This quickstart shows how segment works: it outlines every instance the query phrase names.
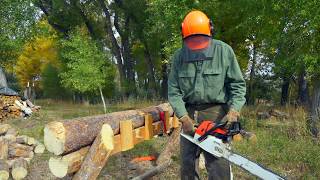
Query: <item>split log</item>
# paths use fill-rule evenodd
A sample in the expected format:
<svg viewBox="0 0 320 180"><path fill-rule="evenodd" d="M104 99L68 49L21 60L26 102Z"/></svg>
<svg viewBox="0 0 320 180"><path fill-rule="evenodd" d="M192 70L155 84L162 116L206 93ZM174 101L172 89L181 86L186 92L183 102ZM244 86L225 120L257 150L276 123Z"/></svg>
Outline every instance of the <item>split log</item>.
<svg viewBox="0 0 320 180"><path fill-rule="evenodd" d="M49 160L49 168L53 175L57 177L62 178L68 175L68 174L72 174L76 172L80 169L82 163L85 157L85 156L89 150L90 147L89 146L82 148L75 152L69 154L62 157L51 157Z"/></svg>
<svg viewBox="0 0 320 180"><path fill-rule="evenodd" d="M6 160L8 157L8 141L6 139L2 138L0 138L0 159Z"/></svg>
<svg viewBox="0 0 320 180"><path fill-rule="evenodd" d="M0 124L0 135L2 135L6 134L6 132L12 127L8 124Z"/></svg>
<svg viewBox="0 0 320 180"><path fill-rule="evenodd" d="M11 173L14 180L20 180L26 177L28 173L28 165L27 161L22 158L20 158L15 161L14 162L13 164Z"/></svg>
<svg viewBox="0 0 320 180"><path fill-rule="evenodd" d="M9 179L9 166L6 162L5 160L0 159L0 180L5 180Z"/></svg>
<svg viewBox="0 0 320 180"><path fill-rule="evenodd" d="M45 150L45 146L43 144L39 143L35 146L34 151L36 154L40 154L44 153Z"/></svg>
<svg viewBox="0 0 320 180"><path fill-rule="evenodd" d="M159 113L162 111L169 111L170 117L173 113L171 106L167 103L158 106L154 106L138 110L131 110L106 114L103 115L86 117L63 121L55 121L50 123L45 126L44 131L44 143L48 151L58 155L64 154L75 151L92 143L97 135L103 124L108 123L112 127L114 134L119 134L119 121L124 120L132 120L133 128L137 128L144 125L144 114L151 114L154 122L159 121Z"/></svg>
<svg viewBox="0 0 320 180"><path fill-rule="evenodd" d="M101 129L100 133L98 134L85 158L84 162L82 164L80 169L73 178L73 180L89 180L96 179L100 173L101 170L105 165L111 153L114 148L114 138L113 131L110 125L108 124L104 124Z"/></svg>
<svg viewBox="0 0 320 180"><path fill-rule="evenodd" d="M8 154L10 158L21 157L27 158L31 156L32 158L33 154L33 149L32 147L20 144L14 143L9 145L9 149Z"/></svg>

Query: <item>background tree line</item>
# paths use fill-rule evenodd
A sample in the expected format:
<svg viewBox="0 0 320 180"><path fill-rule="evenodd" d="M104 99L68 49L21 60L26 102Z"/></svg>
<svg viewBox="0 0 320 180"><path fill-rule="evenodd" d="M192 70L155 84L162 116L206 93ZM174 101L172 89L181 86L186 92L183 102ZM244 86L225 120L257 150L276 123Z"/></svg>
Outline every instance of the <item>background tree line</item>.
<svg viewBox="0 0 320 180"><path fill-rule="evenodd" d="M319 108L320 104L319 35L320 15L319 8L320 2L316 0L286 0L282 1L270 0L229 0L225 1L219 0L212 1L194 0L115 0L111 1L99 0L3 0L1 4L0 19L0 44L1 72L5 68L9 86L22 90L28 86L34 86L37 97L58 98L89 99L94 102L99 100L97 95L101 94L109 99L124 99L132 97L147 98L167 98L167 77L170 66L170 59L175 50L181 46L181 38L180 25L186 13L193 9L203 10L213 20L215 28L214 38L219 39L231 45L235 52L247 82L247 104L254 105L259 100L271 101L282 105L293 104L309 107L312 123L316 123L320 113Z"/></svg>

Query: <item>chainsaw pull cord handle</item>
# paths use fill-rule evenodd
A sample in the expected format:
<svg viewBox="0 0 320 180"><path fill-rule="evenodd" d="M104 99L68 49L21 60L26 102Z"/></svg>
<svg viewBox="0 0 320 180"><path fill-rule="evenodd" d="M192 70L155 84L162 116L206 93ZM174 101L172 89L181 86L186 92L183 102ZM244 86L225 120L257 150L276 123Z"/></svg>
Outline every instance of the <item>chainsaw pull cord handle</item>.
<svg viewBox="0 0 320 180"><path fill-rule="evenodd" d="M216 124L210 129L197 139L199 140L197 141L202 141L207 138L207 136L211 134L212 132L218 128L224 127L227 123L227 122L224 123Z"/></svg>

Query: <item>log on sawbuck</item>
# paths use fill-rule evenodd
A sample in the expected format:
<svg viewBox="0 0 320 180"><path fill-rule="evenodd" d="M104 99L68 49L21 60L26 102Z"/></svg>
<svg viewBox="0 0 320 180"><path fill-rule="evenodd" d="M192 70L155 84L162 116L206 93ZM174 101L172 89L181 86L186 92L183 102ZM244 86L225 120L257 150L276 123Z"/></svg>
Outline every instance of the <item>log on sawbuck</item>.
<svg viewBox="0 0 320 180"><path fill-rule="evenodd" d="M107 123L111 126L115 135L119 133L119 129L120 121L125 120L132 120L133 128L137 128L144 125L144 115L151 114L154 122L161 120L159 114L164 111L168 111L170 116L174 115L171 107L168 103L164 103L157 106L153 106L137 110L130 110L112 113L96 116L85 117L62 121L55 121L51 122L45 126L44 131L44 143L48 151L58 155L66 154L77 150L88 145L92 144L92 143L99 132L103 124Z"/></svg>
<svg viewBox="0 0 320 180"><path fill-rule="evenodd" d="M56 154L56 149L49 149L53 147L47 145L56 142L55 146L60 146L59 153L64 155L51 157L49 160L49 170L57 177L62 178L68 175L76 174L72 179L80 179L80 177L90 177L90 179L95 179L99 174L102 168L105 164L109 156L118 152L127 150L133 148L135 144L150 139L155 135L168 132L168 129L179 127L179 124L177 118L169 118L174 115L169 104L162 104L158 106L154 106L138 110L132 110L112 113L101 116L94 116L64 121L57 121L53 123L49 123L45 128L44 141L48 150ZM81 145L67 144L72 141L67 138L71 138L76 141L81 143ZM163 122L165 122L167 126L166 130L164 129ZM87 128L94 128L94 130L89 131ZM84 139L75 139L80 137ZM92 138L91 142L87 142ZM113 138L110 138L110 133ZM99 162L95 160L100 159ZM100 167L98 168L91 168L93 167ZM60 124L58 127L55 125Z"/></svg>

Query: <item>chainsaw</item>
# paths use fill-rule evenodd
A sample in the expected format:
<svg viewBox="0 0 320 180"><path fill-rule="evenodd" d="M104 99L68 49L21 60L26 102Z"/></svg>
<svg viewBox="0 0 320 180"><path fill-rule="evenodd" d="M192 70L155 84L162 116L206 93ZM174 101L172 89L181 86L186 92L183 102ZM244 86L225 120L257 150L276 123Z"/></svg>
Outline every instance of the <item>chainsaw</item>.
<svg viewBox="0 0 320 180"><path fill-rule="evenodd" d="M181 133L182 136L198 146L205 151L209 153L218 158L223 158L233 164L238 166L252 174L261 179L272 180L284 180L284 178L270 170L257 163L231 151L229 143L231 142L233 136L246 133L241 127L240 122L235 122L231 124L229 128L226 128L226 123L220 124L216 124L211 121L203 121L196 129L194 137Z"/></svg>

